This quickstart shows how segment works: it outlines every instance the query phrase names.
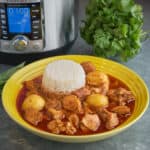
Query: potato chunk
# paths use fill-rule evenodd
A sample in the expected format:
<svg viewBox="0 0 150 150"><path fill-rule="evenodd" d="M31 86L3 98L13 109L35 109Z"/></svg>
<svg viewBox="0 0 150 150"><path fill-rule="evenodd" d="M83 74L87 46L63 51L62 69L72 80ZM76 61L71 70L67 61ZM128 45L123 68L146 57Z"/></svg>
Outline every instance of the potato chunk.
<svg viewBox="0 0 150 150"><path fill-rule="evenodd" d="M109 103L108 98L107 96L100 94L93 94L89 96L88 97L86 101L89 105L96 107L104 107L108 106Z"/></svg>
<svg viewBox="0 0 150 150"><path fill-rule="evenodd" d="M30 108L32 108L38 111L42 110L43 109L45 105L45 100L40 96L35 94L31 94L33 95L28 95L30 96L26 97L22 105L22 108L24 111Z"/></svg>

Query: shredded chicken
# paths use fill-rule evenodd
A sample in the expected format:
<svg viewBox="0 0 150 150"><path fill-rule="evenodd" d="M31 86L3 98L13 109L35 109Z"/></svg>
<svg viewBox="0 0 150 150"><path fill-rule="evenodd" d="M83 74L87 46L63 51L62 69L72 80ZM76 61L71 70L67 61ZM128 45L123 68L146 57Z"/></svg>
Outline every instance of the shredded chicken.
<svg viewBox="0 0 150 150"><path fill-rule="evenodd" d="M66 131L66 128L64 122L63 122L60 120L54 120L50 121L47 125L48 130L49 130L53 133L58 134Z"/></svg>
<svg viewBox="0 0 150 150"><path fill-rule="evenodd" d="M108 94L107 94L111 101L114 101L119 103L119 105L125 105L126 102L134 101L135 99L135 98L131 91L129 91L123 88L116 88L118 89L113 89L109 90Z"/></svg>
<svg viewBox="0 0 150 150"><path fill-rule="evenodd" d="M99 127L101 123L101 122L97 114L86 114L82 119L82 121L80 122L82 122L84 126L93 131L96 131Z"/></svg>
<svg viewBox="0 0 150 150"><path fill-rule="evenodd" d="M30 123L36 126L39 125L37 124L43 120L43 116L42 112L39 112L38 110L31 108L27 109L26 109L24 113L24 116L25 120L26 120Z"/></svg>

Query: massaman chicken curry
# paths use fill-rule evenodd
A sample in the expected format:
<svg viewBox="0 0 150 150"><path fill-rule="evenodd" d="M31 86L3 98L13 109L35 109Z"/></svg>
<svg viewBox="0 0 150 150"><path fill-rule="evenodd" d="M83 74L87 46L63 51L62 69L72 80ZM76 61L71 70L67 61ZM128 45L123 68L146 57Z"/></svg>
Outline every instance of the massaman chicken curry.
<svg viewBox="0 0 150 150"><path fill-rule="evenodd" d="M61 92L48 92L42 89L42 75L32 80L26 81L23 83L23 87L20 92L17 99L17 107L19 112L24 119L30 124L39 129L52 133L56 134L71 135L83 135L99 133L105 132L113 129L121 124L129 118L133 111L135 103L135 97L125 84L119 80L111 76L97 70L94 65L90 62L82 62L81 65L85 72L85 76L86 82L85 86L81 88L74 91L65 93Z"/></svg>

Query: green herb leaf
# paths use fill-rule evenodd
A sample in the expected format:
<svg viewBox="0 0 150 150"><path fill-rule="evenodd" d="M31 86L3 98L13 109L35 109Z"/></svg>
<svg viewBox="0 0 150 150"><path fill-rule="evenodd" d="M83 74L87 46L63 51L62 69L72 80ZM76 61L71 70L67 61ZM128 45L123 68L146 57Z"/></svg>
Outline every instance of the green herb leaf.
<svg viewBox="0 0 150 150"><path fill-rule="evenodd" d="M2 90L2 89L4 85L11 75L15 73L15 72L23 67L24 67L25 63L24 61L23 63L19 64L19 65L7 70L7 71L4 72L0 74L0 95Z"/></svg>
<svg viewBox="0 0 150 150"><path fill-rule="evenodd" d="M126 61L131 58L132 58L138 53L140 48L141 48L141 43L140 39L143 39L142 36L146 37L145 36L145 32L144 35L142 30L143 20L143 15L142 8L140 5L136 4L134 0L117 0L119 1L113 0L90 0L88 6L87 4L86 13L86 19L84 20L84 24L81 28L81 37L90 44L93 45L93 50L96 56L105 57L111 57L116 56L122 60Z"/></svg>

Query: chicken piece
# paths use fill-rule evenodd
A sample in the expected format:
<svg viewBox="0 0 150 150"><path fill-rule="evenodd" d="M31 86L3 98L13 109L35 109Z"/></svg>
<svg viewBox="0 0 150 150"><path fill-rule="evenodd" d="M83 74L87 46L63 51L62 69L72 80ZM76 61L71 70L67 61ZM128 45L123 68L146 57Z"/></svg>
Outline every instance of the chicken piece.
<svg viewBox="0 0 150 150"><path fill-rule="evenodd" d="M87 74L86 79L88 85L92 86L97 87L96 92L103 94L106 94L108 92L109 88L109 79L107 75L106 74L99 71L93 71L95 72L91 72Z"/></svg>
<svg viewBox="0 0 150 150"><path fill-rule="evenodd" d="M79 118L77 114L71 114L68 119L76 128L79 128Z"/></svg>
<svg viewBox="0 0 150 150"><path fill-rule="evenodd" d="M105 125L106 129L110 130L111 129L112 129L119 124L119 120L116 113L109 112L108 110L104 109L100 109L99 113L100 117L106 124Z"/></svg>
<svg viewBox="0 0 150 150"><path fill-rule="evenodd" d="M74 135L77 131L77 130L71 122L67 122L66 125L66 131L65 131L67 135Z"/></svg>
<svg viewBox="0 0 150 150"><path fill-rule="evenodd" d="M34 90L35 89L33 80L27 80L29 81L24 81L24 86L29 90Z"/></svg>
<svg viewBox="0 0 150 150"><path fill-rule="evenodd" d="M34 94L38 94L38 89L37 91L38 88L34 85L34 81L32 80L28 80L30 81L26 81L25 80L24 85L28 91L27 94L27 95Z"/></svg>
<svg viewBox="0 0 150 150"><path fill-rule="evenodd" d="M24 116L25 120L26 120L30 123L36 126L39 125L37 124L43 120L43 113L35 109L31 108L28 109L27 108L24 112Z"/></svg>
<svg viewBox="0 0 150 150"><path fill-rule="evenodd" d="M84 100L87 96L91 94L91 92L88 88L84 87L85 88L81 88L73 92L72 94L76 95L79 99Z"/></svg>
<svg viewBox="0 0 150 150"><path fill-rule="evenodd" d="M135 98L131 91L129 91L123 88L116 88L118 89L113 89L109 90L108 94L107 94L110 100L113 101L117 102L119 105L125 105L126 102L134 101L135 99Z"/></svg>
<svg viewBox="0 0 150 150"><path fill-rule="evenodd" d="M112 113L108 115L108 119L106 123L106 128L110 130L111 129L112 129L119 124L119 120L116 113Z"/></svg>
<svg viewBox="0 0 150 150"><path fill-rule="evenodd" d="M62 102L63 103L63 107L67 110L77 113L82 114L83 112L83 111L82 107L81 102L77 97L78 96L72 95L67 95L69 96L65 96Z"/></svg>
<svg viewBox="0 0 150 150"><path fill-rule="evenodd" d="M60 110L62 108L61 101L56 99L47 99L45 107L46 109L53 108L57 110Z"/></svg>
<svg viewBox="0 0 150 150"><path fill-rule="evenodd" d="M81 63L81 65L83 68L86 74L89 74L87 73L92 72L96 70L96 68L90 61L86 61L86 62Z"/></svg>
<svg viewBox="0 0 150 150"><path fill-rule="evenodd" d="M97 114L85 114L84 118L83 116L81 123L82 121L83 125L92 131L96 131L99 127L101 123L101 122Z"/></svg>
<svg viewBox="0 0 150 150"><path fill-rule="evenodd" d="M88 105L85 101L83 104L84 110L84 114L94 114L93 109L92 111L91 106L89 106L89 103ZM95 108L94 107L94 109L95 109Z"/></svg>
<svg viewBox="0 0 150 150"><path fill-rule="evenodd" d="M65 132L66 128L64 122L63 122L60 120L53 120L51 121L47 124L47 126L48 130L53 133L55 134L59 134L60 133Z"/></svg>
<svg viewBox="0 0 150 150"><path fill-rule="evenodd" d="M111 111L117 113L118 115L129 114L130 112L130 108L127 106L117 106L113 108L112 107Z"/></svg>
<svg viewBox="0 0 150 150"><path fill-rule="evenodd" d="M91 93L95 94L99 94L106 95L109 89L109 85L105 83L102 84L98 87L90 87Z"/></svg>
<svg viewBox="0 0 150 150"><path fill-rule="evenodd" d="M62 110L58 110L51 108L50 107L47 111L47 112L51 117L52 115L52 118L57 120L61 120L65 118L65 115L63 111Z"/></svg>

